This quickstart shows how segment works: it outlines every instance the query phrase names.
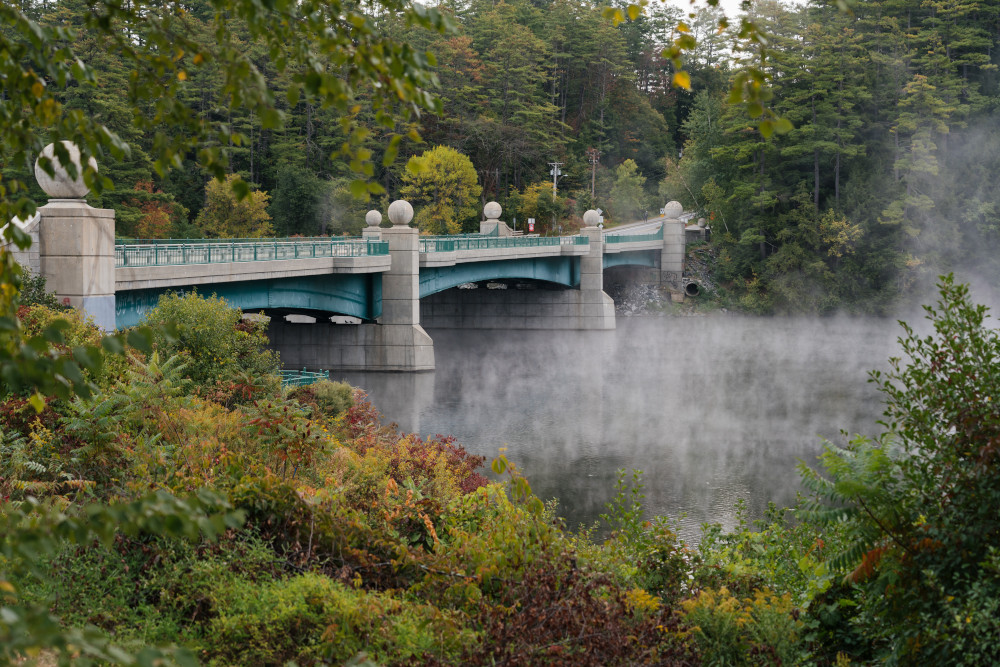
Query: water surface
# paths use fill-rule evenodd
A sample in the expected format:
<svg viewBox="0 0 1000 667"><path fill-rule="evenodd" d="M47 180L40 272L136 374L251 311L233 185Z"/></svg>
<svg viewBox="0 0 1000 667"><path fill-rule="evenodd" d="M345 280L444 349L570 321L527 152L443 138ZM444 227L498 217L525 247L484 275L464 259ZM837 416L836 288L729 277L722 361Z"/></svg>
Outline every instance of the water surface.
<svg viewBox="0 0 1000 667"><path fill-rule="evenodd" d="M451 434L471 452L493 458L501 447L523 471L540 497L559 499L559 512L571 527L595 523L613 494L617 469L642 469L648 515L680 518L684 536L695 538L703 521L733 525L735 501L745 499L753 515L759 516L769 501L791 506L800 488L795 468L799 458L813 464L825 437L842 443L840 432L875 434L881 410L880 395L866 380L869 369L884 368L900 331L895 321L854 319L816 320L721 316L692 318L620 318L615 332L469 331L429 330L435 344L437 371L423 374L347 373L339 376L365 389L386 418L419 435Z"/></svg>

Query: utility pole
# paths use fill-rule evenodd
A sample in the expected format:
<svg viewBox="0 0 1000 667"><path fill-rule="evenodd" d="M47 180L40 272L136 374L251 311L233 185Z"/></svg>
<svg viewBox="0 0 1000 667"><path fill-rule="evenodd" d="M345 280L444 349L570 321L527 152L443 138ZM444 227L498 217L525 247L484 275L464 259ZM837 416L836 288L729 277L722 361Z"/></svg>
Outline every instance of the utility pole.
<svg viewBox="0 0 1000 667"><path fill-rule="evenodd" d="M553 199L557 198L557 182L558 178L562 173L559 167L565 163L557 162L547 163L553 168L550 170L550 174L553 175Z"/></svg>
<svg viewBox="0 0 1000 667"><path fill-rule="evenodd" d="M589 160L592 166L592 184L591 191L592 201L595 195L596 166L599 160L600 152L596 149L592 148L588 148L586 152Z"/></svg>

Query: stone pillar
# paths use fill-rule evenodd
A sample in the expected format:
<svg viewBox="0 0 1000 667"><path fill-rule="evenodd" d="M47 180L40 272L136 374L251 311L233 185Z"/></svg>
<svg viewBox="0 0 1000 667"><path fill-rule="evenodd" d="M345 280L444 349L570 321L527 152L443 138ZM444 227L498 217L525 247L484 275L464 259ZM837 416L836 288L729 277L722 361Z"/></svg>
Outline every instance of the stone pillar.
<svg viewBox="0 0 1000 667"><path fill-rule="evenodd" d="M663 245L661 252L661 281L676 289L680 290L685 252L685 224L679 219L684 209L678 201L671 201L664 206Z"/></svg>
<svg viewBox="0 0 1000 667"><path fill-rule="evenodd" d="M39 256L40 272L46 279L48 288L54 291L57 297L90 316L99 327L109 331L115 329L115 260L114 256L115 214L113 210L92 208L83 200L89 190L83 182L79 149L70 142L63 142L77 169L77 178L71 179L66 169L56 159L53 145L46 146L41 155L55 161L55 177L49 177L36 161L35 174L40 186L51 198L47 204L39 209ZM90 166L96 171L96 163L91 159Z"/></svg>
<svg viewBox="0 0 1000 667"><path fill-rule="evenodd" d="M382 231L382 238L388 242L391 259L391 268L382 276L382 312L377 329L379 357L372 365L381 370L434 370L433 342L420 325L419 282L419 231L408 226L413 216L412 206L406 201L398 200L389 205L388 216L394 227Z"/></svg>

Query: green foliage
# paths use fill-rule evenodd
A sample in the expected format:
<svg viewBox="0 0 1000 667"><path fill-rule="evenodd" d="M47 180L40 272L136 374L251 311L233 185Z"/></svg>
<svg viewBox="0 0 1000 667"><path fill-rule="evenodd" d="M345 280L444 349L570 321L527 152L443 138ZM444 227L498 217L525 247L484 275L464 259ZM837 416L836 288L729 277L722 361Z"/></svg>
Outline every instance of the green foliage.
<svg viewBox="0 0 1000 667"><path fill-rule="evenodd" d="M723 586L716 591L704 590L694 597L682 603L685 623L691 627L697 646L701 649L704 665L735 666L762 664L800 664L804 656L797 641L802 623L795 619L790 594L778 595L766 589L753 591L752 595L742 598L735 596Z"/></svg>
<svg viewBox="0 0 1000 667"><path fill-rule="evenodd" d="M206 187L206 201L195 222L207 237L234 238L259 238L273 235L271 217L267 212L269 197L267 193L259 191L249 191L249 187L235 176L231 175L224 181L210 181Z"/></svg>
<svg viewBox="0 0 1000 667"><path fill-rule="evenodd" d="M287 397L300 403L313 406L328 417L335 417L345 412L354 405L354 388L345 382L339 382L327 380L321 380L312 384L294 388L288 393Z"/></svg>
<svg viewBox="0 0 1000 667"><path fill-rule="evenodd" d="M66 307L60 304L54 293L50 292L46 289L46 278L39 274L29 273L22 268L23 271L18 300L21 307L44 306L51 309L66 309Z"/></svg>
<svg viewBox="0 0 1000 667"><path fill-rule="evenodd" d="M816 495L805 517L821 526L837 525L847 538L842 548L829 562L861 590L863 605L853 621L894 660L909 663L984 664L997 660L996 644L979 644L992 632L976 620L992 614L1000 589L995 563L1000 520L992 509L1000 500L996 476L998 429L994 399L1000 378L1000 339L995 329L986 326L987 308L970 302L968 288L945 275L939 283L940 297L936 306L925 307L934 334L921 336L905 323L900 345L906 359L891 358L889 372L872 372L871 377L886 397L885 422L889 432L875 445L859 437L846 450L827 449L822 460L828 479L803 467L803 477Z"/></svg>
<svg viewBox="0 0 1000 667"><path fill-rule="evenodd" d="M620 222L627 222L639 216L639 212L643 202L643 190L646 179L639 171L635 162L631 160L626 160L615 169L614 183L610 195L611 203L616 219Z"/></svg>
<svg viewBox="0 0 1000 667"><path fill-rule="evenodd" d="M461 232L475 221L478 211L479 197L482 192L474 166L467 156L447 146L437 146L421 155L410 158L402 177L401 196L410 198L417 209L414 222L424 232L432 234L452 234Z"/></svg>
<svg viewBox="0 0 1000 667"><path fill-rule="evenodd" d="M183 295L172 293L162 296L156 307L146 314L145 322L155 329L154 346L164 357L180 354L186 355L186 374L203 395L215 392L212 397L221 402L239 402L274 393L279 389L276 374L278 364L277 355L266 348L265 324L258 320L243 318L240 310L229 307L224 300L214 296L205 297L193 291Z"/></svg>
<svg viewBox="0 0 1000 667"><path fill-rule="evenodd" d="M162 651L147 648L133 655L114 646L94 627L64 630L43 605L22 603L18 588L6 578L12 574L22 577L45 576L45 558L57 553L66 543L87 544L97 541L107 546L118 531L133 535L142 534L172 535L192 539L203 535L212 536L240 524L241 514L230 511L230 506L216 495L206 491L184 501L161 491L130 503L86 506L80 516L72 516L52 507L30 503L17 508L6 505L0 507L0 585L0 661L14 662L27 655L36 655L40 649L49 649L57 653L64 664L92 664L96 661L130 664L152 665L157 659L169 656L183 664L195 664L192 656L186 651Z"/></svg>
<svg viewBox="0 0 1000 667"><path fill-rule="evenodd" d="M304 574L292 578L276 580L263 586L251 581L242 581L212 594L212 605L221 612L206 630L216 645L211 652L225 664L280 664L289 660L306 661L326 660L341 664L364 650L377 662L396 664L414 659L450 662L456 659L464 647L474 640L475 634L461 626L457 618L426 605L401 602L387 595L359 590L316 574Z"/></svg>

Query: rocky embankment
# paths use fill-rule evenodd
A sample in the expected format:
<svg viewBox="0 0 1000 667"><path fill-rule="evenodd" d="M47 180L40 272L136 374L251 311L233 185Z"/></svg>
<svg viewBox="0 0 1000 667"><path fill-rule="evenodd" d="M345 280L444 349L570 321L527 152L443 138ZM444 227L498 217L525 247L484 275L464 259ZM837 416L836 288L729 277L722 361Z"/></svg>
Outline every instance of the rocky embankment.
<svg viewBox="0 0 1000 667"><path fill-rule="evenodd" d="M706 314L707 310L715 310L709 306L712 294L718 288L711 276L710 268L715 259L715 250L709 243L688 249L683 280L683 285L694 281L699 287L702 295L696 298L687 297L682 301L677 301L678 296L665 286L646 284L613 285L606 290L616 303L616 315L627 317L636 316L693 316Z"/></svg>

